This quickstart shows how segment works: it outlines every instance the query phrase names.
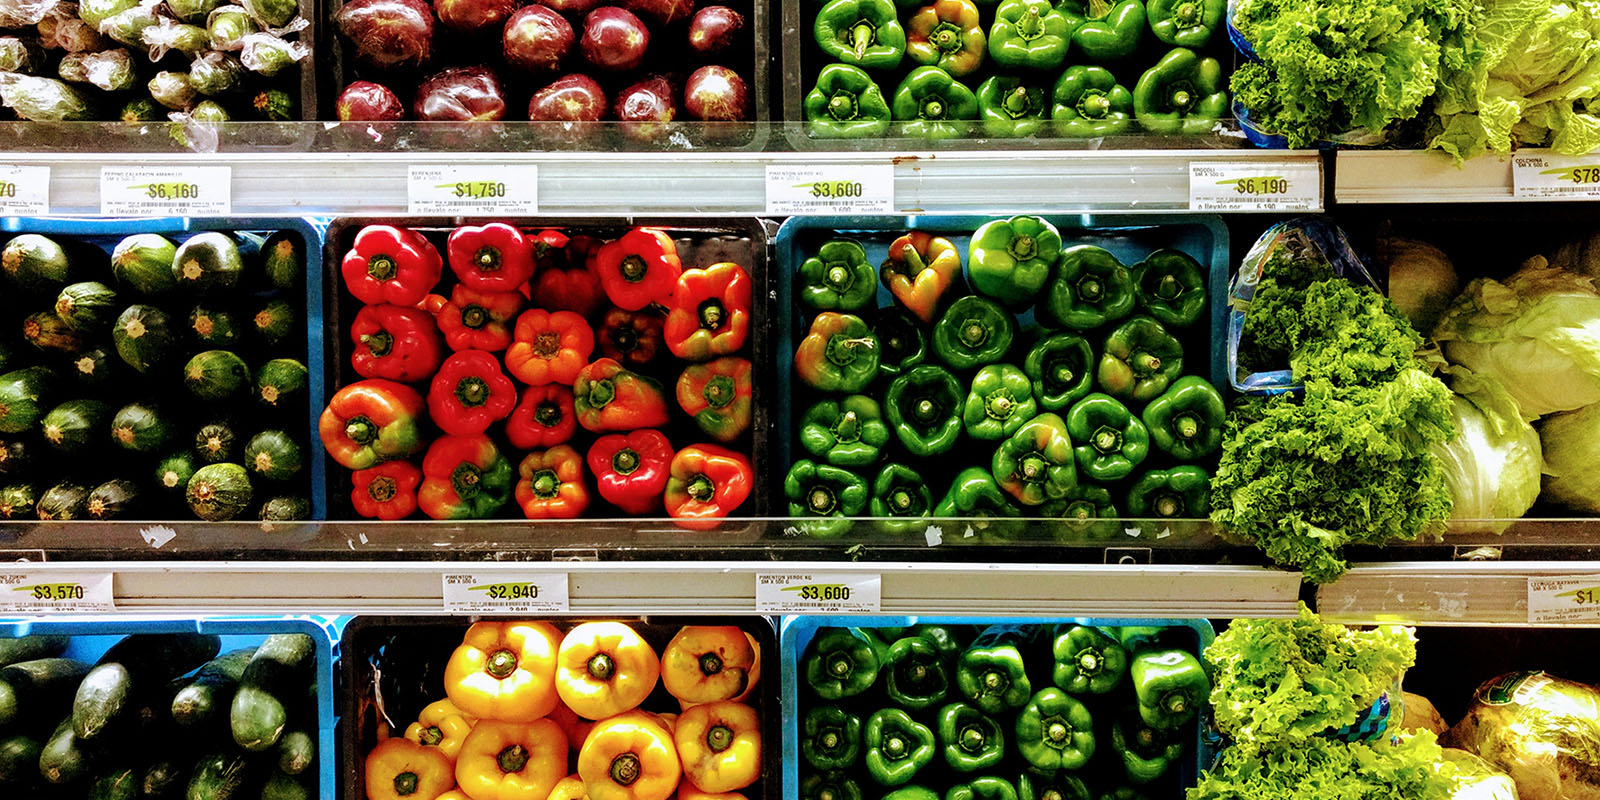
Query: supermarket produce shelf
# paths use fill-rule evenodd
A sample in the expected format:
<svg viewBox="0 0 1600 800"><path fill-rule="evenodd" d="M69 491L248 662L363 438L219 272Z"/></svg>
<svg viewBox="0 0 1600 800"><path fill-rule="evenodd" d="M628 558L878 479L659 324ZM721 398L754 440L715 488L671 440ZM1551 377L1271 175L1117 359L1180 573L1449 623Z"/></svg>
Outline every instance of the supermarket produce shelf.
<svg viewBox="0 0 1600 800"><path fill-rule="evenodd" d="M1600 572L1597 562L1547 561L1491 562L1478 561L1453 563L1396 561L1387 563L1357 564L1339 580L1317 589L1317 609L1325 620L1352 623L1397 622L1434 625L1576 626L1600 627L1600 614L1593 619L1559 623L1536 622L1529 615L1529 580L1571 577L1591 577Z"/></svg>
<svg viewBox="0 0 1600 800"><path fill-rule="evenodd" d="M1514 200L1512 166L1509 157L1485 155L1457 164L1447 155L1430 151L1350 150L1337 153L1331 201L1341 204L1396 204L1501 202Z"/></svg>

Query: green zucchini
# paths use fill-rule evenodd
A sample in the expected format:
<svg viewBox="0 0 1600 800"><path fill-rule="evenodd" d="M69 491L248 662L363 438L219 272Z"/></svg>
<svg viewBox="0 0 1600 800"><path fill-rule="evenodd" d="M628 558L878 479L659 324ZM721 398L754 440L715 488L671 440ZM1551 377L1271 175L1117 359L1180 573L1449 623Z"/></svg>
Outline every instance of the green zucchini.
<svg viewBox="0 0 1600 800"><path fill-rule="evenodd" d="M180 496L185 492L187 485L197 468L196 459L190 452L178 452L163 459L157 466L155 477L157 486L162 490Z"/></svg>
<svg viewBox="0 0 1600 800"><path fill-rule="evenodd" d="M9 519L30 519L36 517L36 506L38 497L36 488L30 484L12 484L0 489L0 518Z"/></svg>
<svg viewBox="0 0 1600 800"><path fill-rule="evenodd" d="M91 667L87 664L78 660L55 657L41 657L8 665L0 670L0 728L10 729L14 726L32 729L38 727L37 722L49 718L69 707L78 686Z"/></svg>
<svg viewBox="0 0 1600 800"><path fill-rule="evenodd" d="M92 520L108 520L126 517L138 504L138 488L131 480L115 479L102 484L91 491L87 503L87 513Z"/></svg>
<svg viewBox="0 0 1600 800"><path fill-rule="evenodd" d="M23 472L30 466L32 449L25 438L7 438L0 441L0 475L11 475Z"/></svg>
<svg viewBox="0 0 1600 800"><path fill-rule="evenodd" d="M305 259L304 246L297 234L291 231L280 231L271 235L262 245L261 253L264 270L269 283L277 289L291 290L297 287L304 269Z"/></svg>
<svg viewBox="0 0 1600 800"><path fill-rule="evenodd" d="M47 367L29 367L0 375L0 432L19 433L35 429L53 402L55 379L55 373Z"/></svg>
<svg viewBox="0 0 1600 800"><path fill-rule="evenodd" d="M292 121L298 119L296 112L296 103L290 94L280 89L270 88L258 91L251 98L250 107L255 113L256 119L261 121L278 122ZM265 52L274 53L285 53L279 49ZM287 59L280 58L276 61L281 63Z"/></svg>
<svg viewBox="0 0 1600 800"><path fill-rule="evenodd" d="M189 481L186 491L186 497L191 511L201 519L209 521L226 521L234 518L249 505L252 497L252 489L247 472L241 466L231 463L218 463L201 467Z"/></svg>
<svg viewBox="0 0 1600 800"><path fill-rule="evenodd" d="M195 439L195 452L201 461L207 463L217 463L227 461L232 455L236 443L236 439L231 427L226 422L215 422L202 427L197 433Z"/></svg>
<svg viewBox="0 0 1600 800"><path fill-rule="evenodd" d="M38 738L24 734L15 734L0 740L0 785L13 785L21 783L30 783L36 780L39 774L39 760L43 744Z"/></svg>
<svg viewBox="0 0 1600 800"><path fill-rule="evenodd" d="M123 240L115 247L111 257L112 273L119 283L142 295L149 297L157 296L173 290L177 284L172 268L177 252L177 246L164 236L152 233L131 235Z"/></svg>
<svg viewBox="0 0 1600 800"><path fill-rule="evenodd" d="M258 752L274 747L282 736L290 718L283 699L303 692L315 669L316 651L311 637L304 634L275 634L267 637L254 654L242 677L231 706L230 721L234 742L247 751Z"/></svg>
<svg viewBox="0 0 1600 800"><path fill-rule="evenodd" d="M32 634L26 636L7 638L0 638L0 666L41 659L57 657L65 651L70 641L70 637L62 635Z"/></svg>
<svg viewBox="0 0 1600 800"><path fill-rule="evenodd" d="M63 482L49 488L39 499L35 509L37 518L43 521L62 521L83 519L86 515L89 489L83 486L69 482Z"/></svg>
<svg viewBox="0 0 1600 800"><path fill-rule="evenodd" d="M228 714L237 685L254 653L255 647L231 651L218 656L205 664L173 698L170 709L171 717L179 724L186 727L196 727L224 719Z"/></svg>
<svg viewBox="0 0 1600 800"><path fill-rule="evenodd" d="M190 237L178 248L171 266L174 278L179 286L202 294L227 292L239 284L243 271L243 262L237 243L228 235L218 232L203 232Z"/></svg>
<svg viewBox="0 0 1600 800"><path fill-rule="evenodd" d="M258 512L258 518L262 521L293 521L310 519L310 503L304 498L292 496L281 496L269 499L261 507Z"/></svg>
<svg viewBox="0 0 1600 800"><path fill-rule="evenodd" d="M0 251L0 269L12 283L24 289L41 293L55 291L67 283L71 272L71 264L64 249L54 240L38 234L22 234L10 240Z"/></svg>
<svg viewBox="0 0 1600 800"><path fill-rule="evenodd" d="M130 767L123 767L101 774L90 787L86 800L137 800L140 790L140 772Z"/></svg>
<svg viewBox="0 0 1600 800"><path fill-rule="evenodd" d="M308 371L305 365L297 360L285 358L269 360L258 369L255 377L257 400L270 407L292 407L301 402L307 388Z"/></svg>
<svg viewBox="0 0 1600 800"><path fill-rule="evenodd" d="M203 306L197 306L191 311L189 319L190 328L197 340L208 347L219 348L226 348L231 346L238 340L239 334L233 315L226 311Z"/></svg>
<svg viewBox="0 0 1600 800"><path fill-rule="evenodd" d="M252 318L255 331L262 340L269 345L275 345L289 338L295 331L296 316L292 306L281 300L272 300L261 307Z"/></svg>
<svg viewBox="0 0 1600 800"><path fill-rule="evenodd" d="M111 353L104 347L97 346L83 351L73 356L70 372L79 385L90 388L104 388L114 376L114 370Z"/></svg>
<svg viewBox="0 0 1600 800"><path fill-rule="evenodd" d="M315 761L316 749L315 740L308 731L296 730L284 734L278 745L278 769L286 775L300 775L308 770Z"/></svg>
<svg viewBox="0 0 1600 800"><path fill-rule="evenodd" d="M190 633L166 633L162 634L134 634L125 637L111 647L78 686L72 705L72 724L75 735L86 741L93 741L108 731L136 723L133 713L138 707L137 691L149 691L215 658L220 648L220 639L214 635Z"/></svg>
<svg viewBox="0 0 1600 800"><path fill-rule="evenodd" d="M97 400L81 399L72 399L57 405L41 420L41 430L45 440L50 446L64 453L75 453L85 450L91 442L103 434L109 413L107 405Z"/></svg>
<svg viewBox="0 0 1600 800"><path fill-rule="evenodd" d="M23 338L38 349L49 352L70 354L81 350L87 342L83 335L58 317L53 312L43 311L29 315L24 319L22 329Z"/></svg>
<svg viewBox="0 0 1600 800"><path fill-rule="evenodd" d="M272 773L263 784L259 800L309 800L313 797L311 788L302 780L280 773Z"/></svg>
<svg viewBox="0 0 1600 800"><path fill-rule="evenodd" d="M121 448L136 452L152 452L160 449L169 437L168 427L159 410L152 406L136 402L124 406L116 412L111 424L112 440Z"/></svg>
<svg viewBox="0 0 1600 800"><path fill-rule="evenodd" d="M218 753L202 757L196 765L187 787L185 800L245 800L248 796L248 789L251 783L251 764L245 755L234 753Z"/></svg>
<svg viewBox="0 0 1600 800"><path fill-rule="evenodd" d="M113 329L113 339L115 347L122 360L137 371L143 373L174 356L177 351L177 339L165 313L151 305L133 305L126 309L118 318Z"/></svg>
<svg viewBox="0 0 1600 800"><path fill-rule="evenodd" d="M206 400L225 400L239 393L250 385L251 373L243 359L233 352L224 350L209 350L197 354L190 359L184 369L184 382L196 397Z"/></svg>
<svg viewBox="0 0 1600 800"><path fill-rule="evenodd" d="M247 468L256 475L273 480L287 480L299 472L303 465L304 460L301 448L290 435L280 430L267 430L254 435L244 448L244 461Z"/></svg>
<svg viewBox="0 0 1600 800"><path fill-rule="evenodd" d="M57 297L54 307L56 316L74 330L82 332L91 332L103 329L113 320L120 309L117 292L103 283L91 281L71 284L61 290Z"/></svg>
<svg viewBox="0 0 1600 800"><path fill-rule="evenodd" d="M69 714L56 728L41 750L38 763L40 774L50 783L59 785L73 783L87 776L93 767L95 752L75 735L72 718Z"/></svg>
<svg viewBox="0 0 1600 800"><path fill-rule="evenodd" d="M141 797L145 800L162 800L166 798L175 798L181 794L187 783L191 769L187 762L169 758L156 761L146 766L141 777Z"/></svg>
<svg viewBox="0 0 1600 800"><path fill-rule="evenodd" d="M125 104L119 114L120 121L134 125L146 124L160 121L164 116L159 105L149 98L137 98Z"/></svg>

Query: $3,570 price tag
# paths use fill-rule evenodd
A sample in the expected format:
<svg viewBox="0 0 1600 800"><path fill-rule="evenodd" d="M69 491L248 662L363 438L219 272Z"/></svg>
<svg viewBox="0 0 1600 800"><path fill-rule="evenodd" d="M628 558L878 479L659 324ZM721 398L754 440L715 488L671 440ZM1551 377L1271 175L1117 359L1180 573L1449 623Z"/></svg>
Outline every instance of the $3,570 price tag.
<svg viewBox="0 0 1600 800"><path fill-rule="evenodd" d="M1323 209L1320 161L1306 160L1275 162L1190 162L1190 209L1196 211L1317 211Z"/></svg>
<svg viewBox="0 0 1600 800"><path fill-rule="evenodd" d="M1575 622L1600 620L1600 575L1587 575L1552 578L1529 578L1527 587L1528 609L1528 621L1533 623Z"/></svg>
<svg viewBox="0 0 1600 800"><path fill-rule="evenodd" d="M828 165L787 165L769 164L766 168L766 211L770 214L862 214L895 212L893 167L887 164L873 165L840 164Z"/></svg>
<svg viewBox="0 0 1600 800"><path fill-rule="evenodd" d="M49 195L50 167L43 166L0 165L0 214L33 215L44 215L49 213Z"/></svg>
<svg viewBox="0 0 1600 800"><path fill-rule="evenodd" d="M168 215L223 216L231 214L231 166L189 167L108 167L101 168L100 195L101 214L107 216L151 216Z"/></svg>
<svg viewBox="0 0 1600 800"><path fill-rule="evenodd" d="M1512 158L1514 197L1532 199L1583 200L1600 198L1600 159L1583 156L1572 157L1553 155L1517 155Z"/></svg>
<svg viewBox="0 0 1600 800"><path fill-rule="evenodd" d="M410 165L408 172L408 213L417 215L458 214L535 214L538 208L538 165L490 165L474 164L458 166L426 165Z"/></svg>
<svg viewBox="0 0 1600 800"><path fill-rule="evenodd" d="M444 611L451 613L535 612L563 612L569 610L569 577L567 573L494 573L490 574L446 574L442 576Z"/></svg>
<svg viewBox="0 0 1600 800"><path fill-rule="evenodd" d="M849 573L757 573L756 578L756 611L763 613L789 613L876 612L881 609L881 576Z"/></svg>
<svg viewBox="0 0 1600 800"><path fill-rule="evenodd" d="M39 573L0 571L0 613L17 614L101 612L115 610L112 586L112 575L108 573Z"/></svg>

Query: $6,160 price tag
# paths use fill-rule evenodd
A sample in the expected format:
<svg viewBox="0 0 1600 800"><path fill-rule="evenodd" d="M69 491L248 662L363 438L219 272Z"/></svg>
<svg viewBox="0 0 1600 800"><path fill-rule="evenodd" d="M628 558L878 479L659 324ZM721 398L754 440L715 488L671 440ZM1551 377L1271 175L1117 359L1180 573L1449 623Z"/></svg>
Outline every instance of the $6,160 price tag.
<svg viewBox="0 0 1600 800"><path fill-rule="evenodd" d="M881 579L880 575L801 573L758 573L756 577L756 611L765 613L828 612L878 612L881 608Z"/></svg>
<svg viewBox="0 0 1600 800"><path fill-rule="evenodd" d="M115 609L112 588L112 575L108 573L54 573L0 572L0 612L29 614L46 613L72 613L110 611Z"/></svg>
<svg viewBox="0 0 1600 800"><path fill-rule="evenodd" d="M853 214L894 212L894 181L892 165L787 165L771 164L766 167L766 208L768 214Z"/></svg>
<svg viewBox="0 0 1600 800"><path fill-rule="evenodd" d="M442 576L445 611L451 613L523 612L549 612L569 610L569 581L567 573L493 573L489 574L446 574Z"/></svg>
<svg viewBox="0 0 1600 800"><path fill-rule="evenodd" d="M225 216L231 213L231 167L108 167L101 168L101 214L107 216L157 216L165 214L203 216Z"/></svg>
<svg viewBox="0 0 1600 800"><path fill-rule="evenodd" d="M473 164L460 166L410 165L408 172L408 213L421 215L444 214L534 214L538 207L538 165L489 165Z"/></svg>
<svg viewBox="0 0 1600 800"><path fill-rule="evenodd" d="M1528 597L1528 620L1535 623L1556 622L1572 622L1600 620L1600 575L1587 575L1550 578L1529 578L1527 587Z"/></svg>

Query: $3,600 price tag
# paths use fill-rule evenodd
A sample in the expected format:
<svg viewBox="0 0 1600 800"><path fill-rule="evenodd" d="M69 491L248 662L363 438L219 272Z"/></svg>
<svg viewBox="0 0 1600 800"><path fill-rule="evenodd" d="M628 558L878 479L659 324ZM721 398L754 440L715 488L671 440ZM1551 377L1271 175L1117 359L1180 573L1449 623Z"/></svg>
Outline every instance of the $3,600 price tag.
<svg viewBox="0 0 1600 800"><path fill-rule="evenodd" d="M1527 588L1528 596L1528 621L1534 623L1575 622L1600 620L1600 575L1587 575L1552 578L1529 578Z"/></svg>
<svg viewBox="0 0 1600 800"><path fill-rule="evenodd" d="M223 216L231 214L231 166L202 167L149 168L143 167L101 167L101 214L107 216L147 216L166 215Z"/></svg>
<svg viewBox="0 0 1600 800"><path fill-rule="evenodd" d="M1322 179L1319 161L1306 160L1281 162L1190 162L1190 209L1196 211L1317 211L1322 209Z"/></svg>
<svg viewBox="0 0 1600 800"><path fill-rule="evenodd" d="M1520 155L1512 157L1512 171L1515 198L1584 200L1600 198L1600 159L1583 156L1574 157L1551 155Z"/></svg>
<svg viewBox="0 0 1600 800"><path fill-rule="evenodd" d="M33 215L44 215L49 213L49 195L50 167L43 166L0 165L0 214Z"/></svg>
<svg viewBox="0 0 1600 800"><path fill-rule="evenodd" d="M473 165L460 166L410 165L408 173L408 213L420 215L451 214L537 214L538 202L538 165Z"/></svg>
<svg viewBox="0 0 1600 800"><path fill-rule="evenodd" d="M876 612L881 609L881 576L846 573L758 573L756 577L756 611L764 613L787 613Z"/></svg>
<svg viewBox="0 0 1600 800"><path fill-rule="evenodd" d="M567 573L495 573L491 574L446 574L442 576L445 611L451 613L533 612L563 612L569 610L569 579Z"/></svg>
<svg viewBox="0 0 1600 800"><path fill-rule="evenodd" d="M893 166L886 164L876 165L767 165L766 170L766 211L770 214L862 214L895 212Z"/></svg>
<svg viewBox="0 0 1600 800"><path fill-rule="evenodd" d="M92 612L110 611L115 609L111 573L37 573L0 571L0 613L18 613L22 614Z"/></svg>

